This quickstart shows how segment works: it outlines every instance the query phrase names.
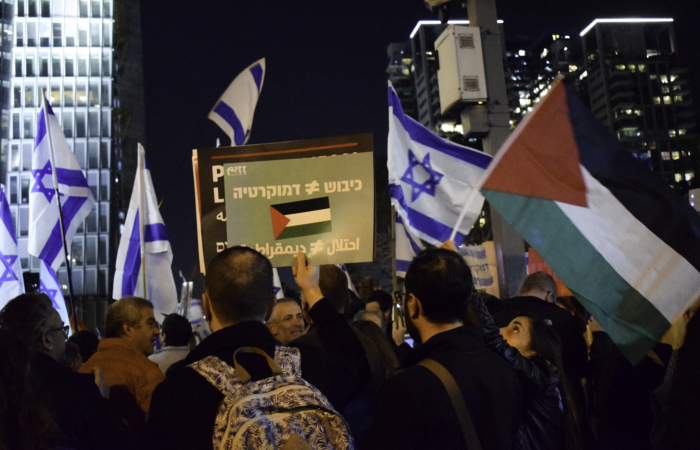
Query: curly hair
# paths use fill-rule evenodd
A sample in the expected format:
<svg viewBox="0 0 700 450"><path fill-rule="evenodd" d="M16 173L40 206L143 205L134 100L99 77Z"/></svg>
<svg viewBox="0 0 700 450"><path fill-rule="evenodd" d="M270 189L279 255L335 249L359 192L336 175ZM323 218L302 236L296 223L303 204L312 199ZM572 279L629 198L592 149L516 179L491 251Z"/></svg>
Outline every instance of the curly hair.
<svg viewBox="0 0 700 450"><path fill-rule="evenodd" d="M45 293L27 293L19 296L11 300L0 312L0 328L10 332L16 336L23 342L31 357L43 350L41 338L51 327L55 314L52 301Z"/></svg>

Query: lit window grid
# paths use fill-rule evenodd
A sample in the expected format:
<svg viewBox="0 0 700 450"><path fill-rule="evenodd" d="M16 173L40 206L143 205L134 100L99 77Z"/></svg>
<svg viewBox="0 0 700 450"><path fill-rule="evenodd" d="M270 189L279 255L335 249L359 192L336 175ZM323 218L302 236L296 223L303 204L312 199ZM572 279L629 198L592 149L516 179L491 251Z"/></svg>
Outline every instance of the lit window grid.
<svg viewBox="0 0 700 450"><path fill-rule="evenodd" d="M109 245L110 219L109 206L111 182L110 161L103 161L102 145L106 145L108 160L110 153L112 70L112 19L82 18L59 16L29 18L25 3L25 17L15 16L12 27L14 48L10 59L12 79L10 90L9 138L8 159L13 155L16 162L8 161L6 185L14 184L15 202L10 207L14 222L24 271L39 272L38 258L28 256L26 227L24 218L28 217L28 204L22 204L22 180L31 180L31 172L24 168L22 144L30 144L34 148L34 138L24 137L24 116L32 117L32 129L29 135L34 136L41 95L40 89L44 87L51 98L52 106L62 124L68 116L73 123L72 136L66 138L72 150L81 144L86 149L81 164L95 194L96 207L80 228L74 240L70 257L74 261L73 279L75 295L90 294L109 295ZM97 105L79 106L78 87L84 87L84 96L89 97L91 83L98 94ZM97 149L97 169L89 168L87 150L92 143ZM97 113L97 136L90 132L89 113ZM77 132L76 116L80 113L85 115L84 133ZM32 24L36 32L33 48L28 46L28 24ZM65 106L65 87L71 87L73 95L73 106ZM27 57L34 58L34 76L27 76ZM55 45L54 24L61 24L60 46ZM66 59L72 59L74 76L66 76ZM27 86L33 89L32 105L27 104L25 93ZM61 284L67 284L65 269L59 269L58 277ZM19 117L19 137L14 132L13 114ZM91 59L96 59L99 76L92 75ZM45 76L41 76L41 58L45 58L47 69ZM85 59L85 72L80 74L78 60ZM74 47L65 47L67 37L74 37ZM18 27L22 29L22 46L17 45ZM21 61L22 75L15 74L17 60ZM58 62L60 73L55 73L54 60ZM37 11L41 16L41 1L38 0ZM41 37L48 39L47 45L42 46ZM18 93L21 97L17 103L14 95ZM99 2L103 7L112 3ZM80 31L85 33L81 43ZM93 220L95 225L88 225ZM80 134L86 137L75 137Z"/></svg>

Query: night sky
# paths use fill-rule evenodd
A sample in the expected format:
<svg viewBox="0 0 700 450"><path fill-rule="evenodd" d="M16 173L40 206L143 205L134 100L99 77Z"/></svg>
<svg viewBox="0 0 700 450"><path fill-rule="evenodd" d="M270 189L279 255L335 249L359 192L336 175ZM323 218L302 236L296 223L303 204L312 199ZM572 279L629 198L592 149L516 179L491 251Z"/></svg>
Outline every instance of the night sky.
<svg viewBox="0 0 700 450"><path fill-rule="evenodd" d="M389 43L405 41L418 20L433 20L437 18L418 0L208 0L196 2L142 2L142 28L147 140L145 144L157 196L160 200L171 185L161 209L174 253L173 267L188 276L198 265L194 194L190 157L192 148L214 147L217 136L227 146L229 138L206 116L225 89L238 73L257 60L265 56L267 69L264 86L257 107L249 144L297 140L366 132L374 133L374 151L385 153L388 122L386 87L388 58L386 50ZM498 15L504 22L506 36L552 34L577 34L596 17L674 17L681 64L690 68L696 106L700 100L700 34L697 30L698 1L600 0L577 1L497 0Z"/></svg>

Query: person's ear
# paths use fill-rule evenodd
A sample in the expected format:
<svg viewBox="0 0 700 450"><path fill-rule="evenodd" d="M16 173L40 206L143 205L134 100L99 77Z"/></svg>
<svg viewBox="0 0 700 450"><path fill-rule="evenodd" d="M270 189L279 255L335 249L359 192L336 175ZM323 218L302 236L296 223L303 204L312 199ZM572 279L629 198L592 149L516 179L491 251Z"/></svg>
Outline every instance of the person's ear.
<svg viewBox="0 0 700 450"><path fill-rule="evenodd" d="M52 333L45 333L41 335L41 340L43 348L47 350L48 352L52 352L51 351L55 345L55 339L52 335Z"/></svg>
<svg viewBox="0 0 700 450"><path fill-rule="evenodd" d="M276 297L273 293L273 295L271 295L268 301L268 305L267 312L264 319L264 322L268 322L272 315L274 308L276 304Z"/></svg>
<svg viewBox="0 0 700 450"><path fill-rule="evenodd" d="M266 326L267 326L270 332L273 336L274 337L276 337L279 331L277 325L275 321L269 321L271 322L267 322Z"/></svg>
<svg viewBox="0 0 700 450"><path fill-rule="evenodd" d="M123 336L130 336L132 331L132 327L127 323L126 322L122 324Z"/></svg>
<svg viewBox="0 0 700 450"><path fill-rule="evenodd" d="M412 294L408 294L408 301L406 305L409 314L412 319L416 319L419 317L421 310L421 305L419 299L415 295L411 293Z"/></svg>
<svg viewBox="0 0 700 450"><path fill-rule="evenodd" d="M202 306L203 312L205 319L207 322L211 322L212 318L212 314L211 303L210 299L207 293L205 292L202 296Z"/></svg>

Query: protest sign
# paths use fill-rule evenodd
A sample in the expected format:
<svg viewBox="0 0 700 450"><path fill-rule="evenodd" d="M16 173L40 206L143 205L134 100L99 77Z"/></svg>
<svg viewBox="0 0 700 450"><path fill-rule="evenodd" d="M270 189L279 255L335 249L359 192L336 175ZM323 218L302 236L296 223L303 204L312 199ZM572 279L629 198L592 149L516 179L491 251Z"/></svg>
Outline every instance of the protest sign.
<svg viewBox="0 0 700 450"><path fill-rule="evenodd" d="M371 133L300 141L193 150L193 172L195 188L196 212L198 231L200 270L204 274L206 266L216 254L229 246L227 238L227 219L225 207L224 165L231 163L240 164L258 161L296 160L294 159L349 154L372 154L373 150ZM373 193L373 187L370 189L363 184L363 189ZM350 178L342 177L331 181L342 181ZM373 172L371 166L368 170L368 175L372 176ZM373 213L374 209L372 204L368 209ZM374 250L374 243L372 239L370 247Z"/></svg>
<svg viewBox="0 0 700 450"><path fill-rule="evenodd" d="M371 261L373 257L373 155L369 153L350 154L290 160L224 164L228 245L247 245L267 256L276 268L295 264L297 251L305 252L312 264L353 263Z"/></svg>

